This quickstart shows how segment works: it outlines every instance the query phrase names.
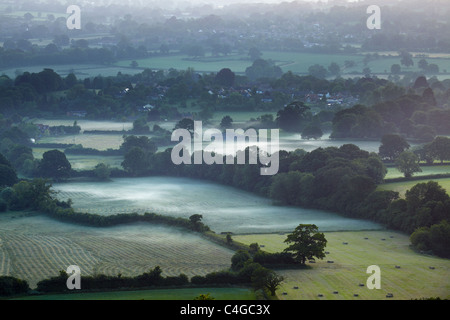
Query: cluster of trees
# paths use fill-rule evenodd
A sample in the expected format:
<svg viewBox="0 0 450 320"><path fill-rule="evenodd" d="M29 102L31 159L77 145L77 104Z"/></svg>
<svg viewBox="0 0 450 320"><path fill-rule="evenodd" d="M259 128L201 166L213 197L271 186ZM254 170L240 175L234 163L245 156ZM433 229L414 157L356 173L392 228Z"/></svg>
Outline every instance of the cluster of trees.
<svg viewBox="0 0 450 320"><path fill-rule="evenodd" d="M437 108L432 89L428 88L423 92L422 96L413 94L403 95L393 100L377 103L371 107L367 107L363 105L356 105L351 108L345 109L337 112L333 119L333 131L331 135L332 138L379 138L386 134L401 134L408 138L424 141L430 141L437 135L447 135L450 133L448 124L450 120L450 109Z"/></svg>
<svg viewBox="0 0 450 320"><path fill-rule="evenodd" d="M95 63L108 65L114 62L120 57L139 58L144 58L148 56L147 52L140 52L133 47L123 54L119 52L115 52L107 48L88 48L83 42L75 43L75 47L60 49L56 44L50 44L44 47L32 46L28 40L23 39L16 42L9 41L0 48L0 67L5 68L29 66L47 64L87 64Z"/></svg>
<svg viewBox="0 0 450 320"><path fill-rule="evenodd" d="M0 297L4 297L23 294L26 294L30 289L28 282L14 277L8 276L0 276Z"/></svg>
<svg viewBox="0 0 450 320"><path fill-rule="evenodd" d="M438 136L431 142L420 146L414 149L413 151L418 157L420 161L425 161L429 164L432 164L436 159L442 163L450 160L450 138L442 136Z"/></svg>
<svg viewBox="0 0 450 320"><path fill-rule="evenodd" d="M410 145L403 136L395 134L387 134L382 137L379 149L379 155L383 160L395 163L400 172L404 173L405 177L409 178L416 172L421 172L420 162L424 161L429 165L433 164L436 159L442 162L450 159L450 138L441 136L436 137L433 141L419 146L410 150Z"/></svg>

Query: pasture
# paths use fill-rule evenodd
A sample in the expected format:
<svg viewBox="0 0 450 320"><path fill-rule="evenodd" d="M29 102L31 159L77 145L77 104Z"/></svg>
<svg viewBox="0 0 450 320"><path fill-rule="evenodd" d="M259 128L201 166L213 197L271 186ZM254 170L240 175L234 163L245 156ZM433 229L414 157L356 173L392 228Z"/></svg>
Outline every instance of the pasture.
<svg viewBox="0 0 450 320"><path fill-rule="evenodd" d="M437 165L435 166L421 166L421 168L422 172L420 172L414 173L414 176L426 176L440 174L450 174L450 165ZM399 178L403 178L405 176L396 168L390 167L386 176L385 179Z"/></svg>
<svg viewBox="0 0 450 320"><path fill-rule="evenodd" d="M291 230L301 223L316 223L321 230L377 230L383 228L378 224L368 221L347 218L324 211L292 207L274 206L271 200L234 188L210 182L183 178L161 177L146 177L144 178L120 178L107 182L85 182L55 183L52 188L58 192L57 198L64 200L72 199L74 210L81 212L87 212L102 215L110 215L118 213L137 213L154 212L159 214L187 218L195 213L203 215L203 222L209 226L217 233L223 232L244 233L266 233Z"/></svg>
<svg viewBox="0 0 450 320"><path fill-rule="evenodd" d="M192 288L170 289L138 290L140 291L114 291L95 293L82 293L60 294L53 294L37 296L30 296L14 299L17 300L192 300L201 294L208 294L216 300L256 300L256 296L253 290L246 288L231 287L227 288L214 288Z"/></svg>
<svg viewBox="0 0 450 320"><path fill-rule="evenodd" d="M132 121L102 121L96 120L74 119L48 119L34 118L27 121L35 124L41 124L51 126L61 126L59 125L68 126L72 126L76 120L78 126L80 126L82 132L86 130L107 130L114 131L129 130L133 128L133 124Z"/></svg>
<svg viewBox="0 0 450 320"><path fill-rule="evenodd" d="M291 71L297 74L308 74L308 68L313 65L318 64L327 67L333 62L336 62L341 68L342 75L349 74L356 76L362 76L363 69L367 67L370 68L372 73L379 74L389 75L392 64L400 64L400 59L397 52L390 56L381 54L379 59L369 61L366 66L363 62L364 58L364 54L324 54L293 52L264 51L261 58L267 60L272 60L285 72ZM138 63L138 67L130 70L141 70L145 68L167 70L171 68L181 70L185 70L192 67L196 72L204 73L217 72L223 68L229 68L236 73L245 73L246 68L251 66L252 62L246 54L240 54L234 53L227 56L216 57L209 55L200 58L192 59L183 54L175 54L168 56L158 56L136 60ZM448 56L434 55L427 58L428 63L438 64L440 72L450 72L450 60ZM413 58L414 66L401 69L408 72L412 71L417 72L421 70L418 67L418 61L423 58ZM122 68L130 67L132 60L123 60L115 63L115 67ZM353 61L356 66L346 69L345 67L345 61Z"/></svg>
<svg viewBox="0 0 450 320"><path fill-rule="evenodd" d="M163 276L178 276L181 272L191 277L229 268L232 251L202 238L196 234L175 228L138 223L108 228L95 228L69 224L56 221L39 214L11 212L0 215L0 275L8 275L27 280L33 289L41 279L57 276L60 270L66 270L69 265L78 265L81 269L81 274L88 275L97 274L135 276L159 266L163 271Z"/></svg>
<svg viewBox="0 0 450 320"><path fill-rule="evenodd" d="M123 134L78 134L76 135L52 136L44 137L39 139L38 143L46 143L69 144L80 144L86 148L93 148L99 150L115 149L119 149L123 141Z"/></svg>
<svg viewBox="0 0 450 320"><path fill-rule="evenodd" d="M92 78L100 75L105 77L112 76L116 76L120 72L123 74L136 74L142 72L142 69L134 69L125 67L111 66L107 66L99 64L67 64L51 65L45 64L47 65L39 65L23 67L15 67L0 69L0 74L4 74L13 79L15 78L18 73L20 74L26 71L32 73L36 73L41 72L44 68L48 68L52 69L61 76L64 77L71 73L74 73L78 79Z"/></svg>
<svg viewBox="0 0 450 320"><path fill-rule="evenodd" d="M278 298L284 300L378 300L391 299L407 300L433 297L450 298L450 280L448 276L450 269L450 260L416 253L410 247L409 237L402 233L387 230L377 231L325 232L325 237L328 241L325 251L330 253L322 260L318 260L314 263L307 263L312 269L289 269L277 270L285 279L277 292ZM236 235L233 239L246 244L256 243L265 246L261 249L270 252L280 252L286 247L285 241L287 234ZM371 275L366 273L367 267L372 265L378 265L381 270L381 289L368 289L366 285L367 278ZM393 293L392 299L385 297L389 293Z"/></svg>
<svg viewBox="0 0 450 320"><path fill-rule="evenodd" d="M425 183L429 181L434 181L438 183L440 185L450 194L450 178L443 178L441 179L430 179L418 180L408 181L396 182L386 183L382 184L377 187L377 190L390 190L394 191L399 192L400 196L404 198L406 191L410 189L417 184L421 183Z"/></svg>
<svg viewBox="0 0 450 320"><path fill-rule="evenodd" d="M79 79L90 78L100 75L105 76L115 76L119 73L132 75L140 73L147 68L155 70L168 70L172 68L179 70L184 70L191 68L200 73L215 73L224 68L229 68L237 74L244 74L247 67L251 66L252 62L246 54L233 53L227 56L221 56L217 57L209 55L194 59L180 53L176 53L168 56L154 56L142 59L137 59L138 67L129 67L133 59L120 60L109 66L98 64L81 64L73 65L69 64L57 65L39 65L27 67L27 72L39 72L46 68L51 68L62 76L66 76L70 73L74 73ZM364 54L324 54L293 52L264 51L261 59L271 60L285 72L290 71L297 74L306 75L310 66L317 64L327 67L334 61L340 66L343 77L361 77L363 69L367 67L371 69L371 73L382 77L389 76L392 64L400 64L400 59L397 55L387 56L380 55L378 59L369 61L366 66L363 62ZM435 76L439 78L447 77L450 70L450 57L441 55L430 55L426 60L431 64L437 64L441 73ZM12 78L23 71L21 67L0 69L0 74L4 74ZM413 58L414 66L406 68L402 66L402 72L419 72L418 63L421 58ZM352 61L356 64L350 68L345 68L345 61ZM48 42L38 40L33 41L39 45L44 45Z"/></svg>

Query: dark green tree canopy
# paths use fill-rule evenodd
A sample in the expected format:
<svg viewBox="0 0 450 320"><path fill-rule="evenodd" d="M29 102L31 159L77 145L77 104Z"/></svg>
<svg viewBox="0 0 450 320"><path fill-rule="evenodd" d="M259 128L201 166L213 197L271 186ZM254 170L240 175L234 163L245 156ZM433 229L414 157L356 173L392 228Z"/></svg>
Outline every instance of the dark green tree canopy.
<svg viewBox="0 0 450 320"><path fill-rule="evenodd" d="M298 101L294 101L286 106L283 110L278 111L276 120L280 128L286 131L295 132L301 132L301 126L306 117L307 111L311 109L302 102Z"/></svg>
<svg viewBox="0 0 450 320"><path fill-rule="evenodd" d="M327 241L323 233L319 233L317 225L309 224L300 224L294 231L294 232L286 237L285 243L290 244L284 251L292 254L295 260L301 264L305 264L307 259L314 259L315 257L322 260L325 256L324 250L326 246Z"/></svg>
<svg viewBox="0 0 450 320"><path fill-rule="evenodd" d="M395 160L399 155L410 147L406 140L401 136L394 134L389 134L383 136L381 140L381 145L379 148L379 154L381 158L386 158L390 160Z"/></svg>
<svg viewBox="0 0 450 320"><path fill-rule="evenodd" d="M15 170L10 166L4 165L5 164L0 164L0 188L13 186L18 180Z"/></svg>
<svg viewBox="0 0 450 320"><path fill-rule="evenodd" d="M65 179L69 177L71 172L71 163L67 160L66 155L62 152L58 150L51 150L43 153L43 158L40 163L38 170L41 176L47 178L52 178L56 180Z"/></svg>

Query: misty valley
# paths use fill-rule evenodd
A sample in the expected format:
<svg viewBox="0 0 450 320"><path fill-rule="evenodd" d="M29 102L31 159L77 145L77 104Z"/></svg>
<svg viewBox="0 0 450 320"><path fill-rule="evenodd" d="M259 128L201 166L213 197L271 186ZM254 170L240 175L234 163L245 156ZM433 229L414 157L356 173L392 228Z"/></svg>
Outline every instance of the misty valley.
<svg viewBox="0 0 450 320"><path fill-rule="evenodd" d="M233 1L84 1L71 5L58 1L0 0L0 300L189 300L190 313L201 313L202 300L252 300L249 306L299 300L448 300L450 296L450 49L449 2L392 0L374 3L340 0L318 1L239 0ZM170 309L175 315L188 313L186 309ZM282 311L271 308L272 315Z"/></svg>

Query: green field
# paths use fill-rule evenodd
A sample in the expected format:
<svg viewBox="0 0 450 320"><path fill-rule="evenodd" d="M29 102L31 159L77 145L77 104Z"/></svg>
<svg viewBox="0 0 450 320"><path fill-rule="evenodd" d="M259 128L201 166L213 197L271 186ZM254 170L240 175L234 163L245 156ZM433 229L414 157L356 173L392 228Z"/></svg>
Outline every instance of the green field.
<svg viewBox="0 0 450 320"><path fill-rule="evenodd" d="M63 77L64 77L71 73L74 73L78 79L82 79L94 77L101 75L106 77L111 76L116 76L120 72L123 74L136 74L142 72L142 69L135 68L137 69L115 66L108 66L97 64L71 64L51 65L47 64L45 65L41 65L0 69L0 75L4 74L13 79L16 77L16 73L22 73L26 71L32 73L36 73L41 72L44 68L48 68L52 69L57 73Z"/></svg>
<svg viewBox="0 0 450 320"><path fill-rule="evenodd" d="M450 269L450 260L416 253L410 247L409 237L402 233L387 230L381 231L325 232L325 237L328 242L325 251L330 253L322 260L308 264L312 269L292 269L276 270L286 278L277 292L278 298L289 300L312 300L316 299L331 300L373 300L396 299L405 300L432 297L450 298L450 280L448 276ZM276 234L262 235L236 235L232 239L246 244L257 243L264 246L262 249L269 252L281 252L287 245L282 242L286 239L286 235ZM381 289L370 290L366 286L367 277L371 276L365 272L370 265L378 265L381 270ZM392 293L394 298L386 298L386 293Z"/></svg>
<svg viewBox="0 0 450 320"><path fill-rule="evenodd" d="M17 300L192 300L201 294L205 294L209 293L211 297L217 300L256 300L256 296L253 290L246 288L187 288L183 289L158 289L150 290L128 291L117 291L94 293L82 293L60 294L33 296L29 296L16 299Z"/></svg>
<svg viewBox="0 0 450 320"><path fill-rule="evenodd" d="M411 181L397 182L387 183L379 185L377 189L380 190L391 190L399 192L400 196L404 197L406 191L410 189L414 186L419 183L425 183L429 181L435 181L445 189L446 189L448 194L450 194L450 178L443 178L441 179L433 179L417 180Z"/></svg>
<svg viewBox="0 0 450 320"><path fill-rule="evenodd" d="M420 172L414 173L414 176L425 176L439 174L450 174L450 165L437 165L435 166L421 166L421 168L422 172ZM396 168L390 167L386 176L385 179L399 178L403 178L405 176Z"/></svg>
<svg viewBox="0 0 450 320"><path fill-rule="evenodd" d="M64 77L72 71L80 79L101 75L106 76L115 76L119 72L133 75L141 72L147 68L159 70L168 70L172 68L180 70L191 68L200 73L206 73L217 72L224 68L230 68L233 72L243 74L247 67L251 66L252 62L246 54L233 53L227 56L215 57L208 55L201 58L193 59L183 54L175 54L168 56L158 56L142 59L137 59L138 67L130 67L132 60L128 59L119 61L109 66L95 64L67 65L42 65L26 67L27 72L39 72L46 68L51 68ZM323 54L265 51L261 58L274 61L285 72L291 71L300 74L308 74L308 68L316 63L327 67L334 61L340 66L343 77L360 77L364 68L369 67L372 73L384 78L390 74L390 69L393 64L400 64L400 58L396 56L384 57L369 61L367 65L363 64L364 54ZM431 56L425 59L430 63L438 64L440 72L437 78L448 78L450 71L450 60L449 56L441 57ZM14 78L17 72L26 71L21 67L2 69L0 73ZM419 72L418 61L422 58L413 58L414 66L408 68L402 67L402 72ZM344 66L345 61L355 61L355 66L348 69ZM34 41L39 45L45 45L48 41L38 39Z"/></svg>
<svg viewBox="0 0 450 320"><path fill-rule="evenodd" d="M369 61L367 65L363 64L364 55L360 54L325 54L284 52L264 51L261 59L272 60L285 72L291 71L300 74L307 74L310 66L317 64L327 67L334 61L341 67L342 74L351 74L355 76L361 76L362 71L365 67L369 67L374 74L390 74L390 69L393 64L400 64L400 59L398 56L384 57L374 60ZM225 57L219 57L207 56L196 59L189 59L186 55L180 54L176 54L169 56L154 57L136 60L138 63L138 69L150 68L153 69L168 69L172 68L180 70L185 70L190 67L199 72L217 72L223 68L228 68L237 73L244 73L246 68L252 64L247 55L235 53ZM447 57L428 57L427 61L438 65L440 72L450 72L450 59ZM418 67L418 61L422 58L413 58L415 65L409 68L402 68L403 71L421 71ZM129 67L132 60L124 60L116 63L115 67ZM355 61L354 67L345 70L344 61Z"/></svg>
<svg viewBox="0 0 450 320"><path fill-rule="evenodd" d="M206 56L202 58L195 59L191 59L182 54L174 54L176 55L147 58L136 60L140 68L163 69L168 69L172 68L180 70L185 70L192 67L195 71L202 72L217 72L223 68L228 68L237 73L244 73L247 67L251 66L252 62L246 54L234 54L224 57L218 57ZM267 51L263 53L261 59L272 60L285 72L289 71L306 74L310 66L316 64L327 66L332 62L336 62L343 67L345 60L354 60L357 64L362 66L363 55L335 55L285 52L275 52ZM132 60L124 60L116 63L115 66L120 67L128 67Z"/></svg>

